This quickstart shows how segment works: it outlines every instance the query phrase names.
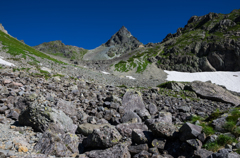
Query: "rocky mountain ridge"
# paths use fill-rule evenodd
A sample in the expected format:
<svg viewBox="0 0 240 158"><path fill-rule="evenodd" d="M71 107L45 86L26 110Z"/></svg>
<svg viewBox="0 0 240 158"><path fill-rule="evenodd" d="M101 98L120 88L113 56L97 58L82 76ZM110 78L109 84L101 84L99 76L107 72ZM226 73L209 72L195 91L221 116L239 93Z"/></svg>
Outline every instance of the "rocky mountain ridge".
<svg viewBox="0 0 240 158"><path fill-rule="evenodd" d="M68 58L72 60L79 61L77 60L82 60L83 56L87 53L87 50L85 49L74 46L66 45L59 40L57 41L45 42L45 43L32 47L40 51L57 56L62 56Z"/></svg>
<svg viewBox="0 0 240 158"><path fill-rule="evenodd" d="M137 73L141 73L151 64L156 64L160 69L181 71L186 72L217 71L237 71L240 69L239 60L239 52L240 46L239 42L240 32L240 24L239 20L240 16L239 10L233 10L231 13L227 14L210 13L203 16L193 16L189 19L187 24L183 28L179 28L176 33L172 34L171 33L166 36L161 43L150 43L144 46L134 37L131 34L124 26L116 33L104 44L98 48L90 51L84 55L84 64L86 61L94 67L110 67L110 65L115 68L111 69L111 70L119 72L127 72L131 70L136 70ZM101 65L95 65L96 60L99 64ZM75 63L81 63L79 60ZM108 60L108 62L104 62L103 60ZM91 60L95 61L91 62Z"/></svg>
<svg viewBox="0 0 240 158"><path fill-rule="evenodd" d="M142 65L156 64L160 68L166 70L171 70L187 72L216 71L239 71L240 67L239 63L240 59L239 55L240 45L240 24L239 20L240 16L240 10L233 10L231 13L227 14L210 13L206 15L198 17L197 15L190 18L187 24L184 28L179 28L175 34L168 34L161 43L150 43L144 46L147 48L140 49L134 53L129 58L122 61L114 62L115 71L126 72Z"/></svg>

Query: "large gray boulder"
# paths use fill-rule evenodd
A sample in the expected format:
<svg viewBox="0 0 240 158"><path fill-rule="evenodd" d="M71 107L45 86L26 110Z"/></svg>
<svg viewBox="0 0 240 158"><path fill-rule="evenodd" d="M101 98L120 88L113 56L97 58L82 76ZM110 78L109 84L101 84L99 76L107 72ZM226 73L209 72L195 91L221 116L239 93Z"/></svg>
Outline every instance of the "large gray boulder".
<svg viewBox="0 0 240 158"><path fill-rule="evenodd" d="M125 112L128 113L126 112L131 112L138 111L138 114L141 116L149 117L150 119L150 115L144 104L142 97L140 92L133 90L126 90L128 91L124 94L122 102L122 107L123 107Z"/></svg>
<svg viewBox="0 0 240 158"><path fill-rule="evenodd" d="M222 132L223 133L227 131L224 129L224 127L227 121L226 117L227 119L228 115L224 115L226 114L223 115L216 119L212 121L212 126L213 124L214 130L215 130L219 132Z"/></svg>
<svg viewBox="0 0 240 158"><path fill-rule="evenodd" d="M234 95L227 90L215 84L208 82L195 81L191 83L191 89L198 95L203 98L204 98L212 100L217 101L228 103L230 103L236 106L240 105L240 97Z"/></svg>
<svg viewBox="0 0 240 158"><path fill-rule="evenodd" d="M232 153L230 149L222 149L218 151L219 152L214 153L207 158L239 158L240 156L239 154L233 152Z"/></svg>
<svg viewBox="0 0 240 158"><path fill-rule="evenodd" d="M77 115L76 106L76 105L69 101L66 101L62 99L59 99L57 103L57 107L61 110L66 114L70 116L75 116Z"/></svg>
<svg viewBox="0 0 240 158"><path fill-rule="evenodd" d="M133 120L134 119L138 120L136 121L140 123L142 122L142 121L140 117L134 112L130 111L131 112L126 112L121 119L122 121L122 123L126 123Z"/></svg>
<svg viewBox="0 0 240 158"><path fill-rule="evenodd" d="M46 131L34 147L35 152L40 153L47 155L54 155L58 157L71 157L75 154L77 154L79 153L78 148L79 144L79 140L77 136L74 134L69 133L65 134L59 134L53 133L49 131Z"/></svg>
<svg viewBox="0 0 240 158"><path fill-rule="evenodd" d="M77 133L82 134L86 136L87 136L93 133L94 129L98 129L107 125L112 127L112 128L114 127L108 124L95 124L85 123L80 125L79 124L77 131Z"/></svg>
<svg viewBox="0 0 240 158"><path fill-rule="evenodd" d="M145 123L149 128L153 128L154 124L155 124L160 122L168 124L172 124L172 114L168 112L162 112L164 111L160 112L159 113L157 118L149 119L146 120Z"/></svg>
<svg viewBox="0 0 240 158"><path fill-rule="evenodd" d="M77 129L77 125L73 124L73 122L71 118L66 115L63 111L54 109L54 108L49 107L42 103L38 103L38 101L34 101L19 117L19 122L21 125L30 126L36 131L38 131L42 132L47 130L48 129L54 130L54 131L62 133L70 132L71 133L75 133L76 129Z"/></svg>
<svg viewBox="0 0 240 158"><path fill-rule="evenodd" d="M114 128L108 125L103 126L105 127L100 127L99 129L95 129L92 134L88 135L88 136L83 142L84 147L89 148L96 148L103 149L111 147L115 145L120 141L122 137L118 131Z"/></svg>
<svg viewBox="0 0 240 158"><path fill-rule="evenodd" d="M124 123L122 124L118 124L116 127L116 128L120 133L122 136L128 137L132 137L132 130L135 129L139 129L143 131L147 131L148 129L148 128L145 124L141 123Z"/></svg>
<svg viewBox="0 0 240 158"><path fill-rule="evenodd" d="M98 158L96 157L103 158L131 158L131 156L126 145L121 144L117 144L119 145L116 145L111 148L109 148L105 150L93 150L85 154L90 158Z"/></svg>
<svg viewBox="0 0 240 158"><path fill-rule="evenodd" d="M153 137L152 132L147 131L143 131L140 129L134 129L132 132L132 142L138 144L150 143L152 141Z"/></svg>
<svg viewBox="0 0 240 158"><path fill-rule="evenodd" d="M199 149L194 151L194 156L197 158L206 158L214 153L205 149Z"/></svg>
<svg viewBox="0 0 240 158"><path fill-rule="evenodd" d="M135 154L139 153L144 150L147 151L149 149L148 144L141 144L139 145L134 145L128 146L128 149L131 154Z"/></svg>
<svg viewBox="0 0 240 158"><path fill-rule="evenodd" d="M195 139L200 135L202 131L202 127L200 126L195 125L190 123L186 123L179 129L180 135L180 140L183 141L189 140L191 139Z"/></svg>
<svg viewBox="0 0 240 158"><path fill-rule="evenodd" d="M177 130L177 129L173 124L162 122L159 122L155 123L151 126L149 127L153 133L154 135L164 138L171 138L175 135L174 134Z"/></svg>

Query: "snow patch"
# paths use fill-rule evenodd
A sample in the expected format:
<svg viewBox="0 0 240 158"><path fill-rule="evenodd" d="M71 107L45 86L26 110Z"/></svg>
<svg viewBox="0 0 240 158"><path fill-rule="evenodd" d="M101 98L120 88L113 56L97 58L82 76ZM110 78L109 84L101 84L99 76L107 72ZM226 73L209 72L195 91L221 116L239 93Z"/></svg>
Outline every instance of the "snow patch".
<svg viewBox="0 0 240 158"><path fill-rule="evenodd" d="M15 66L15 65L2 59L4 57L1 57L0 60L0 64L10 66Z"/></svg>
<svg viewBox="0 0 240 158"><path fill-rule="evenodd" d="M44 71L46 71L50 73L51 73L51 69L50 69L46 67L41 67L40 69Z"/></svg>
<svg viewBox="0 0 240 158"><path fill-rule="evenodd" d="M228 90L239 92L240 92L240 71L236 72L223 71L211 72L200 72L192 73L184 72L170 71L164 70L168 75L166 80L169 81L180 81L184 82L200 81L204 82L210 80L211 82L216 84L225 86Z"/></svg>
<svg viewBox="0 0 240 158"><path fill-rule="evenodd" d="M109 73L104 71L100 71L104 74L111 74Z"/></svg>
<svg viewBox="0 0 240 158"><path fill-rule="evenodd" d="M127 78L135 80L137 78L135 78L131 76L126 76Z"/></svg>

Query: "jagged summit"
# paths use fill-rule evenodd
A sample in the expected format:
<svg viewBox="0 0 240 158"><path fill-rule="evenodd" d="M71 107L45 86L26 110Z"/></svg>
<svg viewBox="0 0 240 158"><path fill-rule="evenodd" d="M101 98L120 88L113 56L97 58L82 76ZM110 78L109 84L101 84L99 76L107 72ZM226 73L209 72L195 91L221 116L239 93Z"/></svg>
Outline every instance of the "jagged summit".
<svg viewBox="0 0 240 158"><path fill-rule="evenodd" d="M113 46L118 45L124 45L122 44L126 45L127 42L127 45L130 45L135 48L139 46L140 45L142 45L142 43L140 42L134 37L132 35L127 29L125 26L122 26L119 31L114 34L105 44L105 45L109 47L115 45Z"/></svg>
<svg viewBox="0 0 240 158"><path fill-rule="evenodd" d="M7 29L6 31L0 22L0 30L7 34L8 34Z"/></svg>

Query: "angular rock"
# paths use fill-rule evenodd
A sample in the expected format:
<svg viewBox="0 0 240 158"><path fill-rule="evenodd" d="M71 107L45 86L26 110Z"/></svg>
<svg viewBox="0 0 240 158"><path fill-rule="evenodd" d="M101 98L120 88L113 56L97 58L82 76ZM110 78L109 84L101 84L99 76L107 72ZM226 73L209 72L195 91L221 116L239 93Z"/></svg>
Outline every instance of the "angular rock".
<svg viewBox="0 0 240 158"><path fill-rule="evenodd" d="M149 111L151 115L155 115L156 114L158 110L156 105L151 103L148 108L149 108Z"/></svg>
<svg viewBox="0 0 240 158"><path fill-rule="evenodd" d="M154 123L153 126L149 127L153 133L154 135L164 138L169 138L173 137L175 132L177 131L177 128L172 124L161 122L157 122L159 123Z"/></svg>
<svg viewBox="0 0 240 158"><path fill-rule="evenodd" d="M139 153L133 156L133 158L144 158L142 157L147 158L152 158L152 154L144 150Z"/></svg>
<svg viewBox="0 0 240 158"><path fill-rule="evenodd" d="M216 70L210 63L206 57L203 57L199 59L199 65L200 69L204 71L215 72Z"/></svg>
<svg viewBox="0 0 240 158"><path fill-rule="evenodd" d="M159 117L158 115L157 121L171 124L172 122L172 114L169 112L159 112Z"/></svg>
<svg viewBox="0 0 240 158"><path fill-rule="evenodd" d="M98 129L94 129L92 134L88 135L88 137L87 138L83 140L83 143L84 147L91 148L97 148L102 149L111 147L115 145L119 142L122 137L118 131L114 128L108 125L104 125L106 126L101 127Z"/></svg>
<svg viewBox="0 0 240 158"><path fill-rule="evenodd" d="M218 151L219 152L214 153L207 158L239 158L240 156L240 155L239 155L236 153L229 153L232 151L228 149L222 149Z"/></svg>
<svg viewBox="0 0 240 158"><path fill-rule="evenodd" d="M133 129L132 134L132 142L138 144L142 144L151 142L151 141L153 138L152 133L148 131L143 131L140 129Z"/></svg>
<svg viewBox="0 0 240 158"><path fill-rule="evenodd" d="M202 145L202 142L200 140L196 139L190 139L185 141L187 142L187 143L195 149L198 150L196 149L201 149Z"/></svg>
<svg viewBox="0 0 240 158"><path fill-rule="evenodd" d="M98 158L96 157L103 158L131 158L131 156L126 145L121 144L117 144L119 145L116 145L111 148L109 148L105 150L93 150L87 153L86 154L88 158Z"/></svg>
<svg viewBox="0 0 240 158"><path fill-rule="evenodd" d="M195 150L194 153L195 158L207 158L214 153L211 151L209 151L205 149L197 149L199 150Z"/></svg>
<svg viewBox="0 0 240 158"><path fill-rule="evenodd" d="M76 116L77 114L76 107L77 106L72 103L73 102L62 100L64 99L59 99L57 103L57 107L65 113L70 116Z"/></svg>
<svg viewBox="0 0 240 158"><path fill-rule="evenodd" d="M226 132L226 129L225 131L224 127L227 121L227 119L226 121L227 115L224 116L224 115L212 121L212 126L213 124L214 130L215 130L219 132Z"/></svg>
<svg viewBox="0 0 240 158"><path fill-rule="evenodd" d="M122 102L122 107L123 107L125 112L134 112L135 110L139 110L139 112L140 112L142 116L150 117L150 115L145 106L142 99L141 93L133 90L129 90L124 94Z"/></svg>
<svg viewBox="0 0 240 158"><path fill-rule="evenodd" d="M65 114L65 113L60 110L57 110L53 108L47 106L43 106L39 105L37 101L34 101L19 117L19 122L21 125L30 126L34 129L34 130L43 132L44 131L48 129L54 130L54 131L62 133L68 132L73 133L75 133L77 126L73 124L73 123L72 119Z"/></svg>
<svg viewBox="0 0 240 158"><path fill-rule="evenodd" d="M184 113L189 112L190 112L191 109L187 106L182 106L177 109L181 112L186 112Z"/></svg>
<svg viewBox="0 0 240 158"><path fill-rule="evenodd" d="M10 157L15 155L15 153L14 152L10 150L6 150L0 149L0 158L5 158Z"/></svg>
<svg viewBox="0 0 240 158"><path fill-rule="evenodd" d="M128 137L132 137L132 130L135 129L139 129L143 131L148 131L148 128L145 124L141 123L125 123L121 124L118 124L116 127L117 131L118 130L122 136Z"/></svg>
<svg viewBox="0 0 240 158"><path fill-rule="evenodd" d="M179 91L184 90L184 86L186 86L182 83L176 82L167 82L166 87L166 88L171 89L175 91Z"/></svg>
<svg viewBox="0 0 240 158"><path fill-rule="evenodd" d="M160 138L159 139L155 139L153 140L151 145L154 147L159 148L157 149L163 150L165 148L166 140L167 139Z"/></svg>
<svg viewBox="0 0 240 158"><path fill-rule="evenodd" d="M191 139L195 139L200 135L202 131L202 127L200 126L195 125L190 123L186 123L179 129L180 135L180 139L181 141L185 141Z"/></svg>
<svg viewBox="0 0 240 158"><path fill-rule="evenodd" d="M168 112L159 112L159 114L157 118L151 119L147 119L145 122L146 125L150 128L150 127L153 128L153 125L156 123L162 122L163 123L172 124L172 114Z"/></svg>
<svg viewBox="0 0 240 158"><path fill-rule="evenodd" d="M147 151L149 148L147 144L142 144L138 145L132 146L134 145L130 146L128 146L128 149L131 154L135 154L139 153L144 150Z"/></svg>
<svg viewBox="0 0 240 158"><path fill-rule="evenodd" d="M158 148L154 147L155 148L149 148L149 150L148 151L154 155L160 155L159 150L158 152Z"/></svg>
<svg viewBox="0 0 240 158"><path fill-rule="evenodd" d="M78 134L82 134L86 136L90 135L91 134L92 134L94 129L98 129L107 125L112 127L113 129L114 127L108 124L100 124L94 125L96 124L84 123L86 124L82 124L78 126L77 131Z"/></svg>
<svg viewBox="0 0 240 158"><path fill-rule="evenodd" d="M141 118L134 112L130 112L132 111L125 113L122 118L121 121L122 119L122 123L126 123L134 119L137 119L137 122L140 123L142 122Z"/></svg>
<svg viewBox="0 0 240 158"><path fill-rule="evenodd" d="M198 95L203 98L205 98L211 100L223 102L233 104L235 106L236 106L240 105L240 97L234 95L227 90L215 84L207 82L206 82L195 81L191 83L191 89Z"/></svg>
<svg viewBox="0 0 240 158"><path fill-rule="evenodd" d="M49 131L45 132L38 142L34 147L34 149L37 153L38 152L48 155L54 155L58 157L70 157L74 154L78 153L79 140L77 136L74 134L69 133L65 134L56 134Z"/></svg>
<svg viewBox="0 0 240 158"><path fill-rule="evenodd" d="M8 107L4 105L0 107L0 114L6 113L5 112L8 108Z"/></svg>

